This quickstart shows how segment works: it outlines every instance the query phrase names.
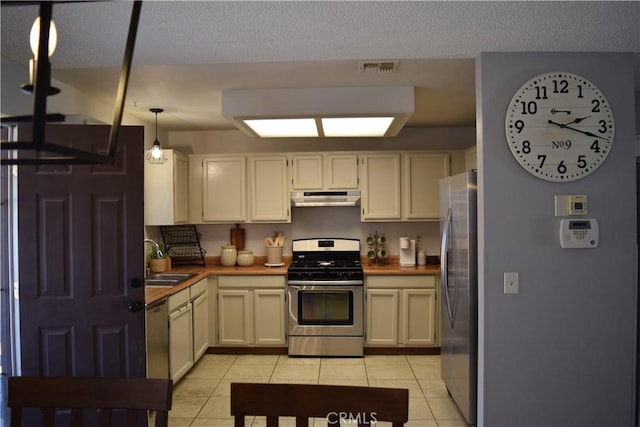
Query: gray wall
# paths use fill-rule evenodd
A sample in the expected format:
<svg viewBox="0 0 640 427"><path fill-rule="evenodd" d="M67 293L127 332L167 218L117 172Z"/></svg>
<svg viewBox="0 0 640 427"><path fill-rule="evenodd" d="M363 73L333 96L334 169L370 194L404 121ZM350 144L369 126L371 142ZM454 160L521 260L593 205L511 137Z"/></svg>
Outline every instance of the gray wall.
<svg viewBox="0 0 640 427"><path fill-rule="evenodd" d="M636 265L635 140L633 71L631 57L625 54L571 53L485 53L476 62L479 186L479 291L480 353L479 426L628 426L632 424L634 403L636 295L637 289ZM604 164L590 176L571 183L549 183L534 177L520 168L508 149L504 131L506 107L519 86L538 74L556 70L580 74L598 85L605 92L615 114L616 129L614 146ZM597 218L600 230L600 246L596 249L561 249L557 239L559 219L554 216L554 194L587 194L589 198L589 217ZM503 295L503 272L519 271L520 293L513 295Z"/></svg>

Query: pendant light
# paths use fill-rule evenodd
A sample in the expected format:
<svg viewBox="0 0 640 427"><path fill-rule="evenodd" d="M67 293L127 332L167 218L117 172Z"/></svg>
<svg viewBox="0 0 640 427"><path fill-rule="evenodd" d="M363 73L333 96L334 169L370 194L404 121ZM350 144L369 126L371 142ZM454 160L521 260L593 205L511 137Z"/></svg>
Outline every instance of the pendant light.
<svg viewBox="0 0 640 427"><path fill-rule="evenodd" d="M148 162L152 164L162 164L167 161L167 157L164 153L157 138L157 115L165 110L158 108L151 108L150 111L155 114L155 139L152 148L148 152L145 157Z"/></svg>

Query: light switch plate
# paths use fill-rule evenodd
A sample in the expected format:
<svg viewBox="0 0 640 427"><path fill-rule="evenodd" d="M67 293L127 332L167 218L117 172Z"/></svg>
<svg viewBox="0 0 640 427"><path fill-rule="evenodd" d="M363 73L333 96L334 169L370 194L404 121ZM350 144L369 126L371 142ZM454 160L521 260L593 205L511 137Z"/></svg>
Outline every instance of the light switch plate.
<svg viewBox="0 0 640 427"><path fill-rule="evenodd" d="M519 291L519 283L518 272L504 272L504 294L517 294Z"/></svg>

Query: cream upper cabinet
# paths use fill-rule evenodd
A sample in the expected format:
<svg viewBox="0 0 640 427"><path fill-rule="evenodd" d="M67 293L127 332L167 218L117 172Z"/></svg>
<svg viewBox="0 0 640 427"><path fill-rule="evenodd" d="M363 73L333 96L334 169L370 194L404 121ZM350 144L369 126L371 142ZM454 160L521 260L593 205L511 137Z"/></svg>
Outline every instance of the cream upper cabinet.
<svg viewBox="0 0 640 427"><path fill-rule="evenodd" d="M234 156L224 157L205 157L202 162L203 172L202 220L214 222L244 222L246 218L246 158L242 156Z"/></svg>
<svg viewBox="0 0 640 427"><path fill-rule="evenodd" d="M354 153L328 153L325 155L324 180L325 188L329 190L339 190L343 189L347 190L359 188L358 168L358 156Z"/></svg>
<svg viewBox="0 0 640 427"><path fill-rule="evenodd" d="M291 188L294 190L323 190L323 156L320 154L294 154L292 157L292 183Z"/></svg>
<svg viewBox="0 0 640 427"><path fill-rule="evenodd" d="M290 196L288 188L288 157L284 155L274 155L270 156L249 156L250 208L250 220L254 222L291 222L290 207Z"/></svg>
<svg viewBox="0 0 640 427"><path fill-rule="evenodd" d="M188 156L172 149L167 149L163 151L167 157L167 161L162 164L151 164L145 161L144 168L144 199L145 225L171 225L185 223L189 221L189 207Z"/></svg>
<svg viewBox="0 0 640 427"><path fill-rule="evenodd" d="M359 185L358 174L358 157L357 153L353 153L327 152L328 153L308 154L299 154L297 153L292 155L292 171L291 188L294 190L345 190L358 189Z"/></svg>
<svg viewBox="0 0 640 427"><path fill-rule="evenodd" d="M393 152L388 153L366 153L362 155L360 163L361 169L361 221L392 221L401 219L401 195L400 154Z"/></svg>
<svg viewBox="0 0 640 427"><path fill-rule="evenodd" d="M449 175L449 166L450 162L449 153L405 152L403 156L404 183L403 188L403 219L412 220L439 220L439 180Z"/></svg>
<svg viewBox="0 0 640 427"><path fill-rule="evenodd" d="M465 170L470 170L477 169L477 148L475 145L465 150Z"/></svg>
<svg viewBox="0 0 640 427"><path fill-rule="evenodd" d="M365 283L366 289L366 330L365 345L370 346L393 346L405 347L414 346L429 347L438 345L438 332L439 327L437 303L437 277L432 275L378 275L366 277Z"/></svg>

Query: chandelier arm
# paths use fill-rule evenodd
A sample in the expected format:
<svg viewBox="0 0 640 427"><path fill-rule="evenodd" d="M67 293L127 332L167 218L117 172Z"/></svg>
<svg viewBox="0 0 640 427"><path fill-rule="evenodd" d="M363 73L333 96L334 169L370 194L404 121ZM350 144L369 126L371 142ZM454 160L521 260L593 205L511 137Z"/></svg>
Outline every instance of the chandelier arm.
<svg viewBox="0 0 640 427"><path fill-rule="evenodd" d="M132 63L135 44L142 3L142 0L136 0L133 5L129 29L119 83L115 105L115 112L111 128L107 150L107 155L115 160L119 132L124 111L126 95Z"/></svg>
<svg viewBox="0 0 640 427"><path fill-rule="evenodd" d="M40 21L39 43L36 61L36 67L33 92L34 94L34 109L32 135L32 140L35 146L41 146L45 141L46 110L47 96L50 84L50 68L48 56L49 33L52 14L52 2L41 2L39 11Z"/></svg>

